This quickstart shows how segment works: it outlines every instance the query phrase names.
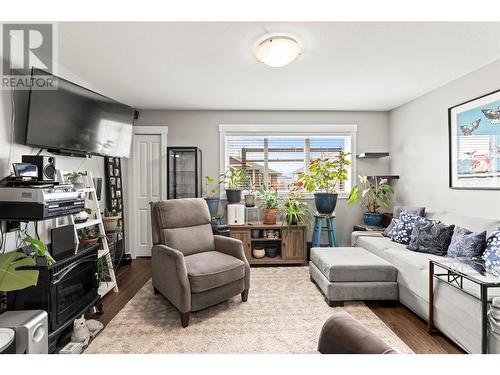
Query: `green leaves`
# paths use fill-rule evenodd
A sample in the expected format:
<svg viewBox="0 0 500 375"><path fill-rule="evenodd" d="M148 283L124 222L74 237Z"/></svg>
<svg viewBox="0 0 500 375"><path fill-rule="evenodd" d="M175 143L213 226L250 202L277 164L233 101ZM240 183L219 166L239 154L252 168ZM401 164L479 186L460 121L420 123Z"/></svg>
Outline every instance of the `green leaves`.
<svg viewBox="0 0 500 375"><path fill-rule="evenodd" d="M279 195L277 191L278 190L272 190L267 187L263 187L257 191L257 195L262 201L264 208L272 209L273 208L278 208L279 204Z"/></svg>
<svg viewBox="0 0 500 375"><path fill-rule="evenodd" d="M227 170L225 177L229 189L237 189L244 188L247 184L247 182L248 176L246 171L242 169L235 169L231 170Z"/></svg>
<svg viewBox="0 0 500 375"><path fill-rule="evenodd" d="M24 233L25 237L21 239L24 240L22 241L28 244L29 244L31 248L36 255L41 256L46 258L48 266L49 265L51 265L55 263L55 261L47 250L46 245L41 241L28 236Z"/></svg>
<svg viewBox="0 0 500 375"><path fill-rule="evenodd" d="M6 292L24 289L25 288L36 285L40 271L34 270L21 270L18 268L35 265L35 260L31 257L19 252L12 252L0 255L0 291Z"/></svg>
<svg viewBox="0 0 500 375"><path fill-rule="evenodd" d="M359 199L368 212L377 213L381 205L386 207L390 205L390 200L389 195L394 193L393 187L385 182L388 180L379 180L375 177L374 179L367 176L359 176L360 185L362 190L361 196L359 195L360 187L356 186L352 188L348 198L347 204L351 204L355 202Z"/></svg>
<svg viewBox="0 0 500 375"><path fill-rule="evenodd" d="M309 192L321 191L329 193L335 193L336 191L337 184L348 179L348 171L346 167L352 163L347 158L348 154L340 151L337 158L322 157L311 160L308 169L307 173L303 172L298 174L298 179L304 183L304 188Z"/></svg>

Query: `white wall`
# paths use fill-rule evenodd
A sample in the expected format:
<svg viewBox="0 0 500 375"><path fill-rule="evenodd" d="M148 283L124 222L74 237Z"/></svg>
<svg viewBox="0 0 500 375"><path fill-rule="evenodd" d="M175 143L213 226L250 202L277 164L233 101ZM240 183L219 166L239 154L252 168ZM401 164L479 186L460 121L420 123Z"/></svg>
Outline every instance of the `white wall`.
<svg viewBox="0 0 500 375"><path fill-rule="evenodd" d="M0 179L10 174L12 170L11 163L16 162L21 162L21 158L23 154L35 154L39 149L23 145L27 110L27 91L19 90L15 93L12 99L12 91L6 90L0 90ZM88 159L62 156L56 156L56 168L68 171L75 170L90 170L94 177L104 177L103 157L93 157ZM92 89L92 86L77 77L66 69L60 67L56 75ZM39 231L41 239L48 242L48 229L51 223L47 221L39 224ZM15 233L9 233L7 239L6 250L8 251L16 249L15 238ZM14 100L15 121L12 129L12 100ZM11 132L14 128L14 142L11 142ZM102 196L104 199L105 194L103 185L103 191ZM30 229L30 235L35 235Z"/></svg>
<svg viewBox="0 0 500 375"><path fill-rule="evenodd" d="M362 112L294 111L160 111L142 110L136 125L148 126L168 126L169 130L168 139L169 146L196 146L201 148L203 152L203 175L219 176L219 124L358 124L357 147L357 153L372 151L387 151L389 147L388 124L388 114L384 112ZM354 224L361 222L361 216L362 212L358 205L345 206L345 200L340 200L336 212L337 216L336 221L337 229L342 245L347 246L350 242L349 238ZM358 160L358 174L386 174L389 170L389 158L364 161Z"/></svg>
<svg viewBox="0 0 500 375"><path fill-rule="evenodd" d="M500 89L500 60L499 60L393 110L389 113L390 133L391 173L402 176L396 185L396 201L402 204L421 205L436 210L442 210L464 215L488 218L500 218L500 191L466 190L454 190L449 188L448 108L496 90Z"/></svg>

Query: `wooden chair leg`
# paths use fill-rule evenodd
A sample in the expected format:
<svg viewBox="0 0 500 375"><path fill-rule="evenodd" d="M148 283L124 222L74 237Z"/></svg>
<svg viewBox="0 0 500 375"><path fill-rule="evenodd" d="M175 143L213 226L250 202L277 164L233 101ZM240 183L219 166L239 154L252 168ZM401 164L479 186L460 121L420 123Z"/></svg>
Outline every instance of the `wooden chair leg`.
<svg viewBox="0 0 500 375"><path fill-rule="evenodd" d="M187 313L180 313L181 315L181 323L183 328L187 327L189 324L190 312L185 312Z"/></svg>
<svg viewBox="0 0 500 375"><path fill-rule="evenodd" d="M241 294L241 297L243 302L247 302L248 299L249 289L245 289Z"/></svg>

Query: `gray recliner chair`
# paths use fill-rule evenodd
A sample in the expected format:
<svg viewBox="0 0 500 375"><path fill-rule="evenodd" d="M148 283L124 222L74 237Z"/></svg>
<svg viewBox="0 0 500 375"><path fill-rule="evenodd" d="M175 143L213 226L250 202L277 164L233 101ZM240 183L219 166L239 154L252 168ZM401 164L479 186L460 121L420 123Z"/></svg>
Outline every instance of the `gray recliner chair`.
<svg viewBox="0 0 500 375"><path fill-rule="evenodd" d="M183 327L188 327L190 311L197 311L219 303L241 293L242 301L247 301L250 284L250 266L244 254L242 241L212 234L211 219L206 201L202 197L170 200L150 203L153 247L151 252L152 270L152 281L155 294L161 293L165 297L179 310Z"/></svg>

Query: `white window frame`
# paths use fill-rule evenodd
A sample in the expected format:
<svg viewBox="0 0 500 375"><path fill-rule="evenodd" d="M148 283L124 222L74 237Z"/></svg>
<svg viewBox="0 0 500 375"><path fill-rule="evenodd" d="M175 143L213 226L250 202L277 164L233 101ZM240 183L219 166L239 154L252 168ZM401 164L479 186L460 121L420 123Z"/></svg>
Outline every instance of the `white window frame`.
<svg viewBox="0 0 500 375"><path fill-rule="evenodd" d="M350 136L351 169L349 179L350 185L355 184L356 178L356 148L357 124L219 124L220 171L221 175L225 173L225 169L229 162L229 158L225 151L228 149L227 137L232 136L302 136L306 137L323 136ZM345 199L348 197L348 191L339 193L339 199ZM220 199L226 199L225 190L220 188ZM312 195L308 194L306 198L312 198Z"/></svg>

